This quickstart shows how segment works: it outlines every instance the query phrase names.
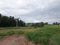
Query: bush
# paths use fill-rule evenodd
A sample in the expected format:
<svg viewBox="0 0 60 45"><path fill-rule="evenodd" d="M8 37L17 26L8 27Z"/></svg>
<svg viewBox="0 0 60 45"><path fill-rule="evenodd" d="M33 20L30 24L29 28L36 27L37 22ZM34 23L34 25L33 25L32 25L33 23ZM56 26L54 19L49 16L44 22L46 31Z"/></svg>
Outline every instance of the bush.
<svg viewBox="0 0 60 45"><path fill-rule="evenodd" d="M43 27L44 25L44 23L42 22L38 23L33 23L32 26L37 27Z"/></svg>

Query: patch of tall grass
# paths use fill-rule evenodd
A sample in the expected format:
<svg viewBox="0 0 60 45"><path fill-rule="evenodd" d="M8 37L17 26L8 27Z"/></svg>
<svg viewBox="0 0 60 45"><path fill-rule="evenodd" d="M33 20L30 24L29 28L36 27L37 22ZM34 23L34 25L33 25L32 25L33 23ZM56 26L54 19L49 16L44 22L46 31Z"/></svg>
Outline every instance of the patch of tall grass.
<svg viewBox="0 0 60 45"><path fill-rule="evenodd" d="M33 32L26 33L27 40L28 39L32 41L37 44L38 43L42 43L44 45L60 45L60 26L45 26L47 27L40 28L40 29Z"/></svg>
<svg viewBox="0 0 60 45"><path fill-rule="evenodd" d="M2 38L7 35L11 35L16 34L17 35L24 34L29 41L33 41L35 44L41 43L43 45L60 45L60 26L58 25L59 26L54 25L56 26L52 25L46 25L45 27L41 27L37 30L31 31L20 31L22 30L18 31L12 31L4 32L0 33L0 38ZM30 27L29 29L31 29ZM26 28L25 30L27 30ZM33 29L33 28L32 27L32 29Z"/></svg>
<svg viewBox="0 0 60 45"><path fill-rule="evenodd" d="M0 35L0 39L4 37L5 36L16 34L17 35L24 34L24 32L22 31L9 31L7 32L1 32Z"/></svg>

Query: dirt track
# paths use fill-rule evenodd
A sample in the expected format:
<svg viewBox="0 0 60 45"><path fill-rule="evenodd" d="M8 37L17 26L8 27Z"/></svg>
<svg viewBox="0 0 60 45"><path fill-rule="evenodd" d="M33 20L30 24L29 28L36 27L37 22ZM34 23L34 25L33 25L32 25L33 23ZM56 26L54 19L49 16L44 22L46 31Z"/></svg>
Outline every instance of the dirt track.
<svg viewBox="0 0 60 45"><path fill-rule="evenodd" d="M4 38L0 40L0 45L36 45L30 41L27 41L27 40L24 35L16 36L17 35L13 35L11 36L7 36Z"/></svg>

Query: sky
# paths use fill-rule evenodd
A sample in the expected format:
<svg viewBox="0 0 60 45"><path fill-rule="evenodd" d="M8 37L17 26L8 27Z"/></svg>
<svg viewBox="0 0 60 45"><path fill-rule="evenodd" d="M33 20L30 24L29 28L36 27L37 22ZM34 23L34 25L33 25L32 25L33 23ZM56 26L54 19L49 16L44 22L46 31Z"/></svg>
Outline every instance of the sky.
<svg viewBox="0 0 60 45"><path fill-rule="evenodd" d="M7 16L15 16L13 17L18 18L26 22L47 22L51 23L56 22L60 22L60 0L0 0L0 13Z"/></svg>

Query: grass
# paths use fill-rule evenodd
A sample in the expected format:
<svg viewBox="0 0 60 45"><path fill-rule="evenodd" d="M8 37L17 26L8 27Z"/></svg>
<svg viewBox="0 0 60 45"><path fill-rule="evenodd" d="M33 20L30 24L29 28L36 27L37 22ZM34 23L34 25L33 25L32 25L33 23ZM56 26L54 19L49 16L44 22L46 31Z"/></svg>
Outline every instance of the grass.
<svg viewBox="0 0 60 45"><path fill-rule="evenodd" d="M25 33L22 31L18 32L20 31L9 31L4 33L2 31L0 34L0 39L4 37L4 36L16 34L16 35L23 34Z"/></svg>
<svg viewBox="0 0 60 45"><path fill-rule="evenodd" d="M25 34L25 32L31 32L36 30L40 28L28 27L1 27L0 30L0 39L4 37L4 36L16 34L16 35Z"/></svg>
<svg viewBox="0 0 60 45"><path fill-rule="evenodd" d="M24 31L28 32L37 30L38 29L40 28L28 27L4 27L6 28L2 27L0 28L0 32L4 32L13 31Z"/></svg>
<svg viewBox="0 0 60 45"><path fill-rule="evenodd" d="M18 34L16 35L24 34L29 41L32 41L37 44L37 43L41 43L43 45L60 45L60 25L47 25L45 26L40 28L28 27L15 27L11 28L13 27L0 28L1 29L0 32L0 38L1 38L7 35Z"/></svg>
<svg viewBox="0 0 60 45"><path fill-rule="evenodd" d="M44 45L60 45L60 26L54 25L56 26L51 25L50 26L46 26L39 29L33 32L28 32L26 35L26 37L30 40L31 40L35 43L42 43Z"/></svg>

